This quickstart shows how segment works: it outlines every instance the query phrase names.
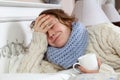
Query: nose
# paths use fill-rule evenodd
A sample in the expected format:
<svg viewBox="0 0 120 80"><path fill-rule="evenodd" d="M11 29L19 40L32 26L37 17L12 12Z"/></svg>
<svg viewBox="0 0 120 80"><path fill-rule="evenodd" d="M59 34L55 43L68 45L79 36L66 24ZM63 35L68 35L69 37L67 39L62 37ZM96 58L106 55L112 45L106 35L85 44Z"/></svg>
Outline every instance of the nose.
<svg viewBox="0 0 120 80"><path fill-rule="evenodd" d="M49 38L53 38L55 34L56 33L52 30L49 30L48 32L48 36Z"/></svg>

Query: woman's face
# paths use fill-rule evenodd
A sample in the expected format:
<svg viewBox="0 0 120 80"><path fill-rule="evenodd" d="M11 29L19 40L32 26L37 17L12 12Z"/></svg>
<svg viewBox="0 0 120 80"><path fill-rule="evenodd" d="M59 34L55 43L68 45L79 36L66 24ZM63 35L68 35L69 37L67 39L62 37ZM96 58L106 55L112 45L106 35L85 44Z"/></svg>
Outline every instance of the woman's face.
<svg viewBox="0 0 120 80"><path fill-rule="evenodd" d="M59 22L59 20L52 26L53 27L49 29L47 33L47 37L48 43L50 46L57 47L63 47L67 42L69 38L71 31L72 30L68 27ZM56 19L56 18L55 17L55 19Z"/></svg>

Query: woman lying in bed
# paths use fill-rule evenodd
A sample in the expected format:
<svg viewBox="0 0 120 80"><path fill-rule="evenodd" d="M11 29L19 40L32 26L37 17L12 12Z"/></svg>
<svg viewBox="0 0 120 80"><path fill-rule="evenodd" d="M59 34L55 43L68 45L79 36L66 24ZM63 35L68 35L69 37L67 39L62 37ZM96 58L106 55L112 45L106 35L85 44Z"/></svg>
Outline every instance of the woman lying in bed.
<svg viewBox="0 0 120 80"><path fill-rule="evenodd" d="M77 62L77 59L81 56L85 54L85 52L88 42L88 33L85 27L80 23L76 21L74 17L67 15L63 10L59 9L51 9L43 11L38 17L37 17L35 21L32 22L32 26L31 27L34 31L33 35L33 39L30 46L28 55L25 56L22 61L18 70L18 72L49 72L49 70L52 70L56 68L48 69L46 69L51 67L44 68L48 65L50 65L54 67L53 64L59 66L64 69L68 69L72 67L73 64ZM80 71L84 72L85 73L94 73L99 71L97 70L88 70L81 66L79 66ZM47 60L52 63L46 64L44 64L43 57L44 56L46 60ZM98 59L98 64L100 67L100 62ZM43 71L40 71L41 70Z"/></svg>

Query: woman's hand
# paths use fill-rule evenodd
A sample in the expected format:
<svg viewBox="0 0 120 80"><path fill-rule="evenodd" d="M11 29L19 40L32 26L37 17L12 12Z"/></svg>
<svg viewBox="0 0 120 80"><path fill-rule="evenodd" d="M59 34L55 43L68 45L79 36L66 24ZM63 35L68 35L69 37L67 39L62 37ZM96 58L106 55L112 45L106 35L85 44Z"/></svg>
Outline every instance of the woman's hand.
<svg viewBox="0 0 120 80"><path fill-rule="evenodd" d="M35 21L34 27L33 28L35 32L39 32L46 33L49 29L53 27L53 26L56 22L56 18L54 16L48 15L42 14L44 15L41 15L38 17L37 18ZM53 19L53 17L54 17L54 18Z"/></svg>
<svg viewBox="0 0 120 80"><path fill-rule="evenodd" d="M99 71L99 67L100 69L101 62L99 58L97 58L98 64L98 68L99 66L98 70L90 70L83 68L85 67L79 66L77 67L79 68L81 72L86 73L98 73Z"/></svg>

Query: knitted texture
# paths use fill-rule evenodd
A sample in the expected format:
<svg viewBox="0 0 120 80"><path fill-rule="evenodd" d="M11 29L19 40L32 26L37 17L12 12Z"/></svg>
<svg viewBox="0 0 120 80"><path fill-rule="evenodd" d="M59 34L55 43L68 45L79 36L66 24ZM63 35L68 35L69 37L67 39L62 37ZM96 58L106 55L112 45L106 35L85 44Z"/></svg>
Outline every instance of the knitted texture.
<svg viewBox="0 0 120 80"><path fill-rule="evenodd" d="M47 53L47 57L49 61L62 67L65 69L69 68L70 67L76 62L77 62L77 59L85 53L85 50L87 46L88 40L88 33L86 29L83 25L78 22L73 22L72 27L72 29L70 37L68 41L65 45L65 46L61 48L57 48L50 46L48 46Z"/></svg>

